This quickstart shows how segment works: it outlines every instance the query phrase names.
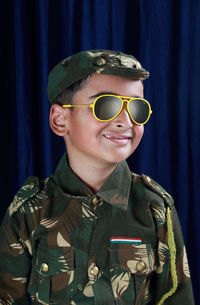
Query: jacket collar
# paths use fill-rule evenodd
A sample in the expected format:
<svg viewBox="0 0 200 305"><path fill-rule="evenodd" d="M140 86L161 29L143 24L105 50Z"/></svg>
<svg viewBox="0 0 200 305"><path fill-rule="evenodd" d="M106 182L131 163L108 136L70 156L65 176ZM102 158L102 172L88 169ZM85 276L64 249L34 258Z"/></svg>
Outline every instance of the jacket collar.
<svg viewBox="0 0 200 305"><path fill-rule="evenodd" d="M68 158L66 152L61 159L55 172L54 176L58 187L63 194L68 197L73 197L81 199L89 199L95 196L97 196L101 198L105 201L109 203L126 209L128 204L129 193L132 179L132 176L128 166L125 161L118 164L114 171L110 175L100 189L99 189L95 195L85 184L71 169L68 162Z"/></svg>

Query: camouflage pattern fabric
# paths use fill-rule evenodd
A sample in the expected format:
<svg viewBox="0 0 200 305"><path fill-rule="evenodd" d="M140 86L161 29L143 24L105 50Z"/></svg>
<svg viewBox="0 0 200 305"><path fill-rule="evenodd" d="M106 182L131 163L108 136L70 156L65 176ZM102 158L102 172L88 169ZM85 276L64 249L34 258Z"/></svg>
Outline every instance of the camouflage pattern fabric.
<svg viewBox="0 0 200 305"><path fill-rule="evenodd" d="M63 60L53 68L49 74L47 90L49 99L52 105L56 102L56 98L67 88L79 80L85 78L94 73L102 74L115 75L129 78L134 79L138 79L143 80L149 77L149 72L145 70L137 59L131 55L129 55L119 51L103 50L89 50L77 53Z"/></svg>
<svg viewBox="0 0 200 305"><path fill-rule="evenodd" d="M28 179L16 195L6 214L0 229L0 305L12 305L41 304L102 305L142 305L147 304L156 305L162 297L172 286L170 271L170 255L167 240L166 213L166 207L170 206L177 253L176 264L178 279L178 290L166 300L165 305L194 305L187 258L177 214L172 199L161 186L145 175L139 176L130 172L126 162L120 163L97 193L93 194L79 178L71 171L65 153L56 170L55 174L42 181L32 177Z"/></svg>

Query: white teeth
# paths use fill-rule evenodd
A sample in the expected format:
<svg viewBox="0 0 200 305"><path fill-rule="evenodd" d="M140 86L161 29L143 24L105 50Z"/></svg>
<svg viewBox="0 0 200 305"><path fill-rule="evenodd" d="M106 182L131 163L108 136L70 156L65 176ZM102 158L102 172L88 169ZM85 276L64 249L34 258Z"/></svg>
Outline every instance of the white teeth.
<svg viewBox="0 0 200 305"><path fill-rule="evenodd" d="M103 135L107 138L110 139L123 140L129 139L132 138L127 136L126 138L126 136L120 137L109 135Z"/></svg>

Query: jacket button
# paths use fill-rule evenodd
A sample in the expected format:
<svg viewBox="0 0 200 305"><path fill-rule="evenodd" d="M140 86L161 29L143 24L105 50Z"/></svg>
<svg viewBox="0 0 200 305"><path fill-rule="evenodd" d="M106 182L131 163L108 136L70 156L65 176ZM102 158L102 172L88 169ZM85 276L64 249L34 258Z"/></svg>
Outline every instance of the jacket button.
<svg viewBox="0 0 200 305"><path fill-rule="evenodd" d="M93 205L95 205L95 206L102 203L104 201L102 199L98 197L94 197L92 200Z"/></svg>
<svg viewBox="0 0 200 305"><path fill-rule="evenodd" d="M92 199L92 203L95 205L99 204L98 203L98 199L99 198L95 197Z"/></svg>
<svg viewBox="0 0 200 305"><path fill-rule="evenodd" d="M142 272L146 269L146 265L145 262L142 261L140 262L136 265L136 269L138 272Z"/></svg>
<svg viewBox="0 0 200 305"><path fill-rule="evenodd" d="M99 268L96 266L95 266L90 270L90 274L93 276L97 276L99 273Z"/></svg>
<svg viewBox="0 0 200 305"><path fill-rule="evenodd" d="M49 268L47 264L46 263L42 263L41 266L41 271L46 272L47 272Z"/></svg>
<svg viewBox="0 0 200 305"><path fill-rule="evenodd" d="M96 60L96 64L99 66L102 66L106 64L106 59L102 57L101 57Z"/></svg>

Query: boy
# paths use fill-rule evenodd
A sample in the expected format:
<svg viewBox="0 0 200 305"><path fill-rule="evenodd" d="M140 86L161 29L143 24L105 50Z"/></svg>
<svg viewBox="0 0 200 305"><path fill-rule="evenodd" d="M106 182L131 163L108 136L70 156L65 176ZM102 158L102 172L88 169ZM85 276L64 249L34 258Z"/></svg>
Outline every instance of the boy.
<svg viewBox="0 0 200 305"><path fill-rule="evenodd" d="M172 198L163 188L147 176L131 173L125 161L136 149L143 135L144 125L151 116L151 106L143 97L143 81L149 75L134 57L118 52L103 50L92 50L75 54L58 64L49 75L48 94L52 106L50 113L50 125L54 133L64 138L67 150L53 175L42 181L30 176L16 195L6 215L1 228L0 263L0 304L51 304L104 305L147 304L190 305L194 304L186 254L180 227Z"/></svg>

